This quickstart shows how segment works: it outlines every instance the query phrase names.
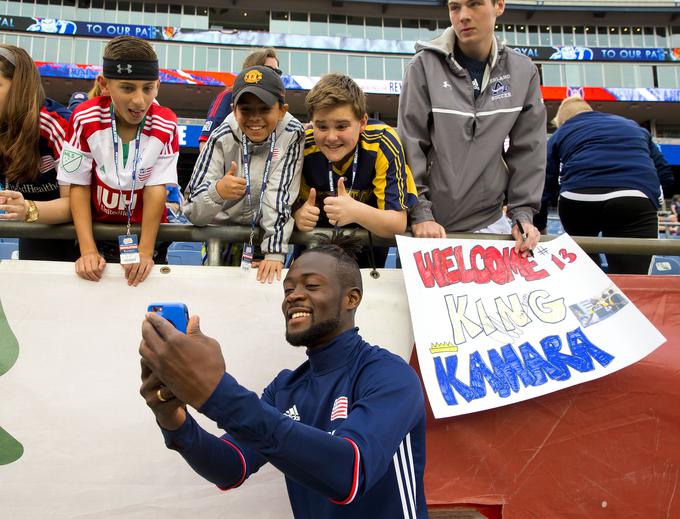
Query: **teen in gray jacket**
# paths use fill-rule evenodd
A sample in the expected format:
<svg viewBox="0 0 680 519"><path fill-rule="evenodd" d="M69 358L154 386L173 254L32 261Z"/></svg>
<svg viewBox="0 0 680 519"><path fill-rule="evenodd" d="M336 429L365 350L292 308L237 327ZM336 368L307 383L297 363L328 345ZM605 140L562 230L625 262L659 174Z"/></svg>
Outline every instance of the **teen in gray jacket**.
<svg viewBox="0 0 680 519"><path fill-rule="evenodd" d="M241 72L234 84L235 109L211 135L198 159L188 186L185 214L194 225L220 224L251 225L261 206L257 222L263 233L261 249L265 256L258 269L258 280L272 282L274 274L279 277L288 248L288 242L295 223L291 216L291 206L298 196L303 161L304 131L302 124L288 112L279 89L284 90L281 81L268 67L254 67ZM243 142L247 142L251 202L246 193L246 180ZM264 190L262 188L266 165L271 155L271 160ZM267 88L276 94L273 98L267 96ZM263 96L264 102L254 96Z"/></svg>
<svg viewBox="0 0 680 519"><path fill-rule="evenodd" d="M538 211L545 178L546 132L546 115L541 96L538 70L530 59L500 44L493 35L496 17L504 11L504 0L460 0L448 2L452 26L432 42L416 44L416 54L407 69L400 98L398 130L418 189L419 201L410 214L414 236L444 237L446 232L480 231L485 232L510 232L509 226L503 218L502 207L507 192L508 211L518 249L527 252L538 243L539 233L532 224L533 214ZM515 225L520 220L524 234Z"/></svg>

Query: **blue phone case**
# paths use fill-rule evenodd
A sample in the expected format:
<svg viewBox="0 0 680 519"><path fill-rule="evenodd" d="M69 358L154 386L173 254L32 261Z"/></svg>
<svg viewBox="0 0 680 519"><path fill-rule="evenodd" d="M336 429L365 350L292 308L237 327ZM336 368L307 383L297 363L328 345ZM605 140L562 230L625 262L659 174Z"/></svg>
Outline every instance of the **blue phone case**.
<svg viewBox="0 0 680 519"><path fill-rule="evenodd" d="M186 305L182 303L153 303L148 306L147 311L156 313L170 322L171 322L176 329L186 334L189 317L189 313Z"/></svg>

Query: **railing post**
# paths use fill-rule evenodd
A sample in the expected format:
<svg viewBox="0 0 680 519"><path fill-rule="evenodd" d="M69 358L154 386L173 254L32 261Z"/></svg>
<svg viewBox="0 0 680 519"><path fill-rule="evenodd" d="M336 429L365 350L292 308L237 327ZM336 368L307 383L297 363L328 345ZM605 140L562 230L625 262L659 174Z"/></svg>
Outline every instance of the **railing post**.
<svg viewBox="0 0 680 519"><path fill-rule="evenodd" d="M208 240L207 247L207 266L219 266L221 261L221 243L219 239L212 238Z"/></svg>

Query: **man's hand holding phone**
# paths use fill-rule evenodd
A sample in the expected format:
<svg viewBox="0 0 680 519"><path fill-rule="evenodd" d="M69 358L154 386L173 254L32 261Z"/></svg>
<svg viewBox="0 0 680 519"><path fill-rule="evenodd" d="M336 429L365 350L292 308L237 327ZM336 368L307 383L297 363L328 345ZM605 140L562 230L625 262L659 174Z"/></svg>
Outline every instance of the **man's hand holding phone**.
<svg viewBox="0 0 680 519"><path fill-rule="evenodd" d="M168 390L181 401L197 409L201 407L214 391L225 372L225 362L219 345L216 340L206 336L201 332L197 315L188 320L186 335L177 330L170 321L163 318L156 312L149 312L142 326L142 339L139 351L145 365L154 373L166 388L161 392L159 400L165 399Z"/></svg>

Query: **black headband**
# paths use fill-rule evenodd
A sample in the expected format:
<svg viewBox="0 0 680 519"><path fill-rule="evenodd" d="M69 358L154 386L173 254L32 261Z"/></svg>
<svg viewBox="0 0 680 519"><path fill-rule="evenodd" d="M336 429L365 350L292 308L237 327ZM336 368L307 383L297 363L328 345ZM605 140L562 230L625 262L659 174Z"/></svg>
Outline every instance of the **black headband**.
<svg viewBox="0 0 680 519"><path fill-rule="evenodd" d="M115 60L103 58L103 74L104 78L117 79L142 80L157 80L159 76L158 60L136 61L138 60Z"/></svg>

